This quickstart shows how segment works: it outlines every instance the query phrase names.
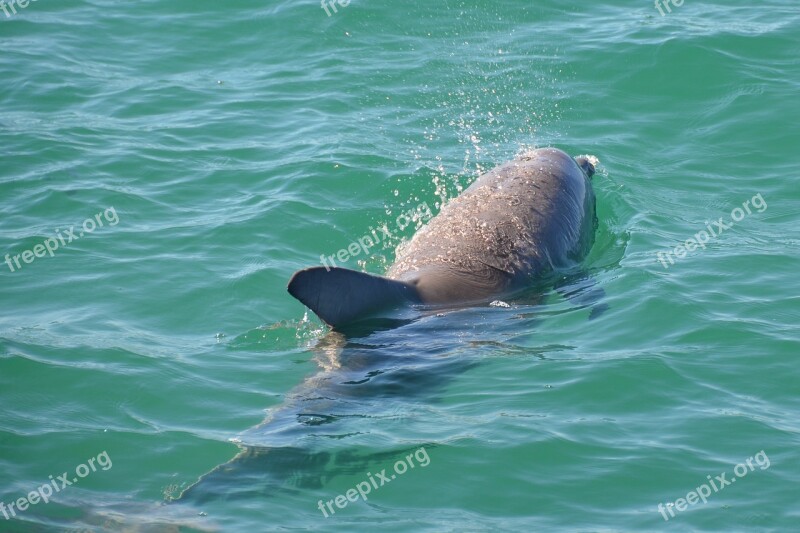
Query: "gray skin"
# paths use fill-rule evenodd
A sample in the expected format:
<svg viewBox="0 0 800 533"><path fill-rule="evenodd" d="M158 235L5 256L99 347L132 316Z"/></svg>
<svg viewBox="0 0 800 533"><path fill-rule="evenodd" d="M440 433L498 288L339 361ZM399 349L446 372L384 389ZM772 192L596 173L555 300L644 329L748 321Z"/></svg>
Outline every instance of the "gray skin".
<svg viewBox="0 0 800 533"><path fill-rule="evenodd" d="M556 148L544 148L529 152L481 176L459 196L444 206L439 214L417 233L402 251L384 277L340 268L315 267L296 272L289 283L288 291L332 327L340 327L386 309L410 304L445 305L479 303L522 290L551 273L573 267L584 258L593 243L596 224L595 199L590 179L596 169L586 156L574 159Z"/></svg>
<svg viewBox="0 0 800 533"><path fill-rule="evenodd" d="M594 193L589 179L594 172L593 166L584 158L575 161L560 149L546 148L530 152L481 176L464 192L445 206L440 213L416 234L385 276L414 286L421 303L430 304L447 304L457 302L480 301L528 287L534 279L552 271L571 267L582 259L593 244L596 222Z"/></svg>

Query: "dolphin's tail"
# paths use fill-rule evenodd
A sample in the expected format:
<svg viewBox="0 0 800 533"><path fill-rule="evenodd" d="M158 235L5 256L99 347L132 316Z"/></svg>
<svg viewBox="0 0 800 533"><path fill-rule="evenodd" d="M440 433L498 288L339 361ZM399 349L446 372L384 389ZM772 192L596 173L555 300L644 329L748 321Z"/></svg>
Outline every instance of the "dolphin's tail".
<svg viewBox="0 0 800 533"><path fill-rule="evenodd" d="M386 309L419 302L419 298L415 289L409 284L383 277L338 267L313 267L295 272L288 285L288 292L308 307L325 322L335 328L343 326Z"/></svg>

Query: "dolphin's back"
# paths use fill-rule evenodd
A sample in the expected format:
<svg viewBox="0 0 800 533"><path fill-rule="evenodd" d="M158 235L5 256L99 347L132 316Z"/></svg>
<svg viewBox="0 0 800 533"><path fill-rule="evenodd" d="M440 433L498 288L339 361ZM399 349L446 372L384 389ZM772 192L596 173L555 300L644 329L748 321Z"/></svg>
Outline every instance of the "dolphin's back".
<svg viewBox="0 0 800 533"><path fill-rule="evenodd" d="M416 288L422 300L428 303L481 300L526 285L532 278L555 269L568 267L581 259L594 241L595 201L589 177L575 160L560 150L548 148L532 151L481 176L465 191L446 205L439 214L417 233L403 250L386 276L408 283ZM595 170L583 159L583 165L590 174Z"/></svg>
<svg viewBox="0 0 800 533"><path fill-rule="evenodd" d="M442 208L441 212L416 234L400 253L385 278L347 269L315 267L296 272L289 284L288 291L332 327L342 327L379 312L412 304L449 304L478 302L526 287L537 277L558 269L566 268L581 260L593 243L595 223L595 199L589 179L594 172L593 164L586 158L575 160L560 150L548 148L532 151L479 177L469 188Z"/></svg>

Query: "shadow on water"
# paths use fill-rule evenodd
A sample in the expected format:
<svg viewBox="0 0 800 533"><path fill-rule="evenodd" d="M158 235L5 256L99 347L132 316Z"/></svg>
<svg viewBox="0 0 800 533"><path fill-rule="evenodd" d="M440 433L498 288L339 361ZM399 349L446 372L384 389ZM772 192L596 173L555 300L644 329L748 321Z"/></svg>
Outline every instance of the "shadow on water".
<svg viewBox="0 0 800 533"><path fill-rule="evenodd" d="M384 321L358 327L363 336L353 338L334 331L324 336L312 350L320 370L307 378L289 393L284 403L271 411L263 422L240 435L236 440L241 450L233 459L204 475L178 497L177 502L200 504L213 500L227 500L252 497L267 498L278 491L299 491L322 488L338 476L363 473L424 445L387 449L382 434L395 428L413 411L430 402L435 402L449 381L478 364L477 358L459 357L450 346L437 346L429 340L420 344L418 328L424 318L417 322L404 320L390 324Z"/></svg>
<svg viewBox="0 0 800 533"><path fill-rule="evenodd" d="M197 504L213 501L255 497L264 498L281 491L300 491L323 488L338 476L361 474L429 443L420 442L410 448L399 446L397 440L385 435L404 434L402 424L436 401L451 381L479 364L487 354L541 356L533 349L507 342L523 329L528 333L536 329L541 319L545 291L539 287L518 296L512 304L498 301L489 306L423 312L414 318L383 318L359 324L345 333L331 332L322 337L312 349L319 371L308 377L288 394L284 403L271 411L262 423L246 431L236 441L241 450L232 460L215 468L182 492L176 501ZM555 291L579 309L591 306L593 314L601 305L602 289L597 288L592 278L583 272L575 272L555 283ZM549 351L569 348L548 346Z"/></svg>

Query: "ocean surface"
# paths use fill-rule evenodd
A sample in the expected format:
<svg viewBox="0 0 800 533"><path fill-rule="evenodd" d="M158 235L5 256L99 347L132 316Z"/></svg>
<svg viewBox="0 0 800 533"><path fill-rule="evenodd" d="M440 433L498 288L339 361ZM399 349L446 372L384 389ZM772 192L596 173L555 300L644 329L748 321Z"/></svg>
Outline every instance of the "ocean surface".
<svg viewBox="0 0 800 533"><path fill-rule="evenodd" d="M800 6L796 0L734 2L687 0L679 5L628 0L573 2L508 0L421 2L211 1L5 0L0 18L0 532L183 531L797 531L800 527L800 168ZM594 182L599 223L594 246L583 266L588 275L535 299L511 300L424 317L403 326L345 337L331 331L285 291L289 276L384 226L389 231L374 248L347 255L341 266L382 274L425 219L484 172L531 148L545 145L601 159ZM606 311L597 315L564 295L589 288L602 288Z"/></svg>

